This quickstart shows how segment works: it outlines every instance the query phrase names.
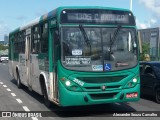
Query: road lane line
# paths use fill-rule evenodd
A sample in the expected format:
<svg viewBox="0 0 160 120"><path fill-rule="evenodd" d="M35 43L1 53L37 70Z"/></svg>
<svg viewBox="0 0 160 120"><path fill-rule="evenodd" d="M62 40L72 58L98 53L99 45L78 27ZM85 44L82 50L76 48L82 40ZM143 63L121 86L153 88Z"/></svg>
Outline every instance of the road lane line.
<svg viewBox="0 0 160 120"><path fill-rule="evenodd" d="M23 103L20 99L16 99L18 103Z"/></svg>
<svg viewBox="0 0 160 120"><path fill-rule="evenodd" d="M5 90L10 91L12 91L8 88Z"/></svg>
<svg viewBox="0 0 160 120"><path fill-rule="evenodd" d="M114 103L117 105L122 105L119 103Z"/></svg>
<svg viewBox="0 0 160 120"><path fill-rule="evenodd" d="M3 85L3 87L8 87L5 85Z"/></svg>
<svg viewBox="0 0 160 120"><path fill-rule="evenodd" d="M26 111L31 111L26 107L28 106L23 106L23 109Z"/></svg>
<svg viewBox="0 0 160 120"><path fill-rule="evenodd" d="M33 120L39 120L35 117L32 117Z"/></svg>
<svg viewBox="0 0 160 120"><path fill-rule="evenodd" d="M3 84L3 82L0 82L0 84Z"/></svg>
<svg viewBox="0 0 160 120"><path fill-rule="evenodd" d="M23 106L23 109L26 111L30 111L27 106ZM35 117L32 117L33 120L39 120Z"/></svg>
<svg viewBox="0 0 160 120"><path fill-rule="evenodd" d="M16 94L15 93L11 93L12 96L16 96Z"/></svg>

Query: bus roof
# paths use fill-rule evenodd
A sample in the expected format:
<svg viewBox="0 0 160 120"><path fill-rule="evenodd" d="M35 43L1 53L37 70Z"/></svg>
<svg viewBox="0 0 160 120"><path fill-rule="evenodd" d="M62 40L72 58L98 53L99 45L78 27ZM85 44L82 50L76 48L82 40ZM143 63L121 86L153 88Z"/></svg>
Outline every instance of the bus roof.
<svg viewBox="0 0 160 120"><path fill-rule="evenodd" d="M31 21L25 25L21 26L13 31L9 33L12 34L13 34L17 32L25 29L31 26L33 26L48 19L53 17L57 15L56 14L60 13L62 10L67 9L102 9L106 10L104 9L108 10L106 9L111 10L116 10L125 11L132 12L128 9L118 8L107 7L95 6L63 6L59 7L41 16Z"/></svg>

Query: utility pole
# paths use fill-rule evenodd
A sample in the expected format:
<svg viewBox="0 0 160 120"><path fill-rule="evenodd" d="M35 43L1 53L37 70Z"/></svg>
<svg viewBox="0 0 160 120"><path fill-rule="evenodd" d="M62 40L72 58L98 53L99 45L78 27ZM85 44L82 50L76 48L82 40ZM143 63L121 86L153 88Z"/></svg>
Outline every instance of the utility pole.
<svg viewBox="0 0 160 120"><path fill-rule="evenodd" d="M132 0L130 0L130 9L132 12Z"/></svg>

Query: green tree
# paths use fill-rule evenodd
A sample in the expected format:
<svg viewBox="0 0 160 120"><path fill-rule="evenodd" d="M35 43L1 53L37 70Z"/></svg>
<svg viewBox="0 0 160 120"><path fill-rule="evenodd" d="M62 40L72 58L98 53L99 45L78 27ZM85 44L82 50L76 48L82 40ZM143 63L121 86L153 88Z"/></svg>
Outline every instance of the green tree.
<svg viewBox="0 0 160 120"><path fill-rule="evenodd" d="M149 53L150 48L149 43L147 43L143 42L142 45L142 53L140 55L140 61L145 61L145 55Z"/></svg>
<svg viewBox="0 0 160 120"><path fill-rule="evenodd" d="M5 45L0 44L0 50L4 50L8 49L8 46L3 46Z"/></svg>

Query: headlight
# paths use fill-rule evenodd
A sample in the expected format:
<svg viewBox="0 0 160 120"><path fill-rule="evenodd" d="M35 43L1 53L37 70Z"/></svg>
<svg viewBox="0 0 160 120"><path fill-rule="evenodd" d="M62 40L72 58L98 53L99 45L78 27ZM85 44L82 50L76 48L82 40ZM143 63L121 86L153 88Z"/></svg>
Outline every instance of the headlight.
<svg viewBox="0 0 160 120"><path fill-rule="evenodd" d="M71 85L70 81L67 81L65 82L66 86L70 86Z"/></svg>
<svg viewBox="0 0 160 120"><path fill-rule="evenodd" d="M133 81L135 83L138 81L137 78L134 78Z"/></svg>
<svg viewBox="0 0 160 120"><path fill-rule="evenodd" d="M82 91L82 90L79 85L72 81L73 80L68 80L68 79L64 77L60 79L62 80L61 81L65 87L66 88L71 91L75 91L78 92Z"/></svg>
<svg viewBox="0 0 160 120"><path fill-rule="evenodd" d="M125 85L124 89L125 88L130 88L136 86L138 82L139 77L136 77L132 79Z"/></svg>

